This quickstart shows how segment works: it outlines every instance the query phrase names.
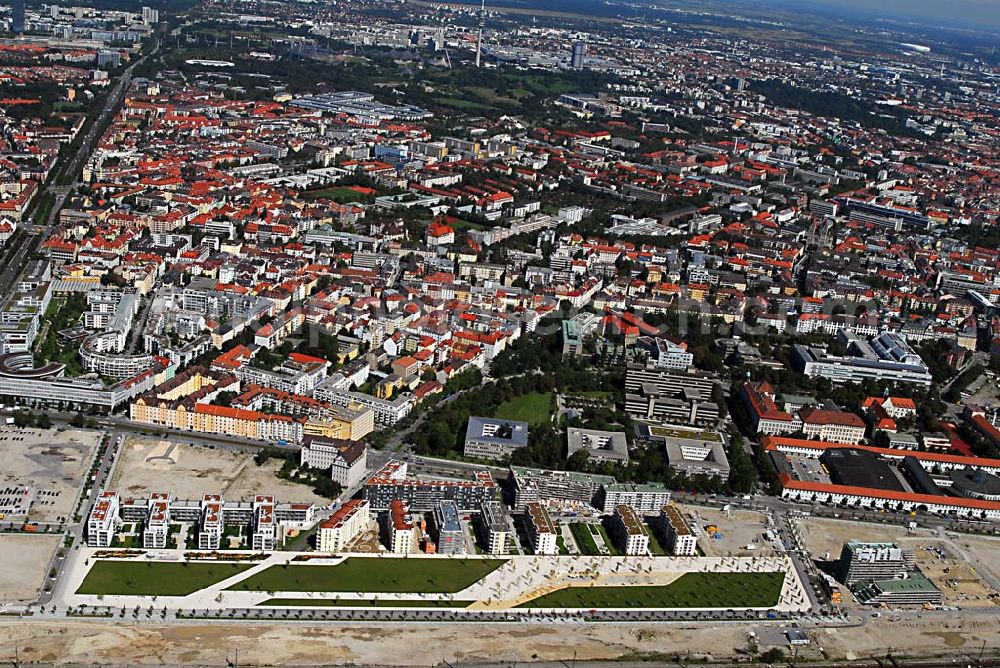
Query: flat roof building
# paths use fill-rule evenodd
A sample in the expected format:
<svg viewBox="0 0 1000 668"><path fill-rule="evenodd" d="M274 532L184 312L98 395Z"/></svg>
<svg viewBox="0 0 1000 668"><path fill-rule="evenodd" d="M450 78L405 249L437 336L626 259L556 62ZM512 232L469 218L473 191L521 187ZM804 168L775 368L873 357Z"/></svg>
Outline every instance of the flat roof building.
<svg viewBox="0 0 1000 668"><path fill-rule="evenodd" d="M650 435L663 441L668 461L671 468L686 475L701 474L728 479L730 468L725 449L725 441L720 433L712 431L697 431L671 427L651 427L649 431Z"/></svg>
<svg viewBox="0 0 1000 668"><path fill-rule="evenodd" d="M531 545L536 555L552 555L559 554L556 529L546 508L536 502L525 505L525 524Z"/></svg>
<svg viewBox="0 0 1000 668"><path fill-rule="evenodd" d="M469 418L464 443L464 456L469 457L499 461L509 458L515 450L527 446L528 442L528 430L529 426L527 422L473 416Z"/></svg>
<svg viewBox="0 0 1000 668"><path fill-rule="evenodd" d="M649 554L649 537L642 518L632 507L625 505L617 505L614 510L611 525L625 555L630 556L643 556Z"/></svg>
<svg viewBox="0 0 1000 668"><path fill-rule="evenodd" d="M494 500L485 502L482 505L478 520L479 537L482 545L488 554L505 554L509 552L513 536L510 525L510 519L507 515L502 504Z"/></svg>
<svg viewBox="0 0 1000 668"><path fill-rule="evenodd" d="M466 548L464 532L460 521L458 508L453 500L441 500L434 509L434 521L437 538L437 552L441 554L466 554Z"/></svg>
<svg viewBox="0 0 1000 668"><path fill-rule="evenodd" d="M641 513L656 512L671 500L671 492L664 485L654 483L646 484L624 483L602 484L599 494L599 505L605 512L609 512L619 505L627 505Z"/></svg>
<svg viewBox="0 0 1000 668"><path fill-rule="evenodd" d="M567 458L579 451L587 452L589 460L599 463L609 462L615 464L627 465L629 460L627 439L624 432L615 432L584 429L570 426L567 430Z"/></svg>
<svg viewBox="0 0 1000 668"><path fill-rule="evenodd" d="M554 501L570 503L593 505L600 486L617 482L613 477L567 471L558 471L515 466L511 466L510 470L515 492L514 510L523 509L528 503L535 502L548 503Z"/></svg>
<svg viewBox="0 0 1000 668"><path fill-rule="evenodd" d="M677 506L672 504L667 504L662 507L660 514L660 527L664 537L666 547L673 556L695 556L697 552L697 539Z"/></svg>

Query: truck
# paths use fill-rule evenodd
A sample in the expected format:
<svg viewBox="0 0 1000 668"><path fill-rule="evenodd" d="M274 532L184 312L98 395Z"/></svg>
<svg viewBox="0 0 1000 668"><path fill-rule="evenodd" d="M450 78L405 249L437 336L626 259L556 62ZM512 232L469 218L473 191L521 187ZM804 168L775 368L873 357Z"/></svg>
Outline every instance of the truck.
<svg viewBox="0 0 1000 668"><path fill-rule="evenodd" d="M5 421L5 425L10 426L14 425L15 423L15 418L11 417L7 417L3 420Z"/></svg>

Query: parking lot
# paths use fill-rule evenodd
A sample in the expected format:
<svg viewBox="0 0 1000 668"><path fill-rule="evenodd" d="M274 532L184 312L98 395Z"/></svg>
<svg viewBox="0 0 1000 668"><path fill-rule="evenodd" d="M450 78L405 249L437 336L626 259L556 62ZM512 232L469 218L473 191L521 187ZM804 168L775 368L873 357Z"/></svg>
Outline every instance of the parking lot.
<svg viewBox="0 0 1000 668"><path fill-rule="evenodd" d="M100 436L99 432L79 430L43 430L0 427L0 448L4 453L4 465L0 474L0 511L7 521L18 518L36 522L59 522L73 513L75 499L87 476Z"/></svg>

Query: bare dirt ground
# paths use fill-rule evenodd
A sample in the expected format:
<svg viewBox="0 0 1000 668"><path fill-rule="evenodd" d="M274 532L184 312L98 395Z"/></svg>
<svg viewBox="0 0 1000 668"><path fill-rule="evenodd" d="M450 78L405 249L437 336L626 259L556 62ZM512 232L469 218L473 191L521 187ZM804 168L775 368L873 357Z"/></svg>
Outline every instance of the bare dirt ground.
<svg viewBox="0 0 1000 668"><path fill-rule="evenodd" d="M153 491L168 492L176 498L196 499L207 493L221 493L226 500L249 499L257 494L273 494L277 501L325 504L329 501L312 493L309 487L279 479L275 474L281 464L274 459L261 466L257 466L252 455L225 451L155 439L129 437L126 441L114 477L108 486L125 496L146 496Z"/></svg>
<svg viewBox="0 0 1000 668"><path fill-rule="evenodd" d="M87 473L100 437L99 432L79 430L44 430L3 427L0 431L0 448L3 452L3 466L0 472L0 488L23 486L32 490L33 496L27 520L41 522L55 522L72 514L76 497Z"/></svg>
<svg viewBox="0 0 1000 668"><path fill-rule="evenodd" d="M224 666L239 647L239 665L328 665L429 666L445 662L481 663L573 660L597 660L644 659L660 666L691 650L691 659L703 657L708 647L714 660L732 659L746 644L747 625L552 625L411 625L207 624L148 626L123 623L0 621L0 661L13 656L16 645L21 662L92 663L103 665L178 664ZM896 653L956 656L964 652L977 656L983 640L990 649L1000 641L1000 621L992 616L963 621L939 617L936 621L921 619L889 625L888 620L873 620L864 627L811 630L813 644L798 655L803 659L821 657L820 646L831 660L884 657L889 636Z"/></svg>
<svg viewBox="0 0 1000 668"><path fill-rule="evenodd" d="M917 529L912 532L903 527L817 518L802 518L797 521L808 549L815 559L824 560L828 551L831 560L837 560L844 543L850 540L877 542L893 542L914 552L917 566L944 594L946 606L992 608L1000 605L996 586L1000 581L1000 539L985 537L963 535L952 537L926 529Z"/></svg>
<svg viewBox="0 0 1000 668"><path fill-rule="evenodd" d="M719 509L705 507L681 505L685 517L696 517L699 532L698 545L707 556L769 556L775 553L773 547L763 539L762 535L767 529L764 513L747 510L735 510L725 513ZM718 530L716 537L711 536L705 527L709 525L715 525ZM749 544L755 545L753 550L746 549Z"/></svg>
<svg viewBox="0 0 1000 668"><path fill-rule="evenodd" d="M63 538L57 535L34 535L0 534L0 552L4 559L4 568L0 570L0 603L30 602L36 599L47 575L46 570L53 554Z"/></svg>

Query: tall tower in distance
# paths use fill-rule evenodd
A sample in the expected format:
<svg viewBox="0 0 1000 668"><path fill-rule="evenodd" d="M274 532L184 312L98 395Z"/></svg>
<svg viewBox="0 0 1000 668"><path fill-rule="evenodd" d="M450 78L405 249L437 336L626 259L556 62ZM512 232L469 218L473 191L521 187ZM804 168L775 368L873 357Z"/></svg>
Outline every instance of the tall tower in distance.
<svg viewBox="0 0 1000 668"><path fill-rule="evenodd" d="M25 30L25 0L12 0L12 32L19 34L23 34Z"/></svg>
<svg viewBox="0 0 1000 668"><path fill-rule="evenodd" d="M572 69L583 69L584 65L584 59L586 55L586 45L583 41L578 41L573 44L572 50L571 65Z"/></svg>
<svg viewBox="0 0 1000 668"><path fill-rule="evenodd" d="M482 0L478 24L478 35L476 47L475 65L478 69L481 65L482 41L485 22L485 0Z"/></svg>

